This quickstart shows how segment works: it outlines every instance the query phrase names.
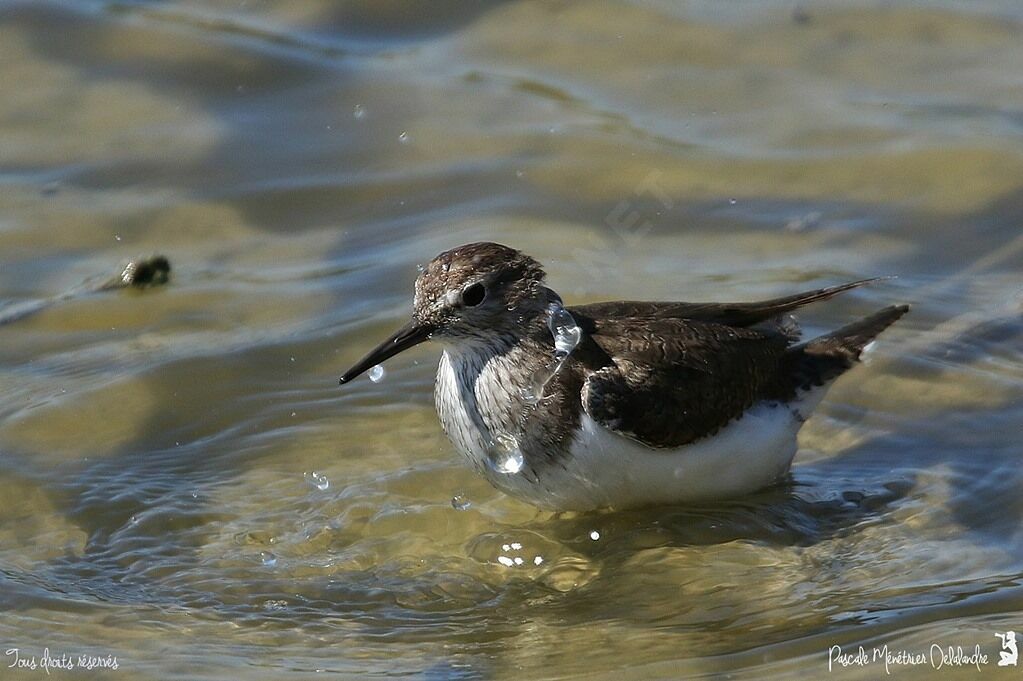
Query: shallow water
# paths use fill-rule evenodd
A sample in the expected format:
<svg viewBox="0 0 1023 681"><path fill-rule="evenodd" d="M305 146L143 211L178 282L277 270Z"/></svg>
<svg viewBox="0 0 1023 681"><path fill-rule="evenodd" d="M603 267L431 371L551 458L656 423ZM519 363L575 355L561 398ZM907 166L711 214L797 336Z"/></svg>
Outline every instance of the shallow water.
<svg viewBox="0 0 1023 681"><path fill-rule="evenodd" d="M111 274L128 257L161 251L176 267L167 288L77 296L0 328L0 639L4 651L116 655L120 667L99 678L300 679L323 670L361 678L466 679L542 678L823 677L830 647L928 651L932 643L983 648L994 676L1000 632L1023 629L1023 361L1023 10L1017 2L670 3L666 2L82 2L0 4L0 315ZM505 498L460 464L435 419L431 395L437 348L420 348L387 362L385 378L337 389L337 375L406 317L417 265L445 248L478 238L506 242L541 258L556 289L570 302L610 299L754 299L867 276L899 275L800 315L811 334L897 300L914 303L913 313L885 334L867 364L841 380L805 428L790 485L721 506L555 517ZM14 671L3 657L0 678L42 678L43 670ZM842 678L877 678L875 665L832 672ZM929 678L931 666L892 668L898 678ZM942 677L977 675L973 667L944 667Z"/></svg>

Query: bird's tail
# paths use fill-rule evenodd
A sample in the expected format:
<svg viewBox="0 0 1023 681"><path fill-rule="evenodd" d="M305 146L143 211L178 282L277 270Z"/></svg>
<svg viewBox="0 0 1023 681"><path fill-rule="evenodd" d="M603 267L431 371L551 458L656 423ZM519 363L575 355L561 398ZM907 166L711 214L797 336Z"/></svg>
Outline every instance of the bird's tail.
<svg viewBox="0 0 1023 681"><path fill-rule="evenodd" d="M867 345L879 334L909 311L909 305L892 305L830 333L793 346L787 351L783 365L791 379L790 391L805 390L824 385L836 378L856 363Z"/></svg>

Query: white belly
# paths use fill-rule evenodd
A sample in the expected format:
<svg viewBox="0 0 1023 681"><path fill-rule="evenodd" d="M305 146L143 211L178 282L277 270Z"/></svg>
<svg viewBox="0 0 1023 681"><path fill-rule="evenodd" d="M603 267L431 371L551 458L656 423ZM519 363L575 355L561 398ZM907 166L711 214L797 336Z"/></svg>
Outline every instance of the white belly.
<svg viewBox="0 0 1023 681"><path fill-rule="evenodd" d="M803 422L787 406L765 404L755 406L713 436L675 449L653 449L608 431L587 416L583 416L580 433L564 469L552 470L546 486L553 503L539 504L564 510L585 510L604 507L625 508L661 504L703 502L732 498L753 492L775 482L788 471L797 449L797 433Z"/></svg>
<svg viewBox="0 0 1023 681"><path fill-rule="evenodd" d="M713 436L675 449L653 449L605 429L585 414L569 454L535 467L535 479L525 471L510 474L500 472L487 465L487 433L480 432L479 419L453 389L455 374L452 364L458 360L445 353L438 370L436 398L438 410L449 436L462 455L498 489L539 507L559 511L634 507L660 504L704 502L741 496L770 485L787 472L797 449L797 432L824 392L823 388L806 394L797 404L759 403Z"/></svg>

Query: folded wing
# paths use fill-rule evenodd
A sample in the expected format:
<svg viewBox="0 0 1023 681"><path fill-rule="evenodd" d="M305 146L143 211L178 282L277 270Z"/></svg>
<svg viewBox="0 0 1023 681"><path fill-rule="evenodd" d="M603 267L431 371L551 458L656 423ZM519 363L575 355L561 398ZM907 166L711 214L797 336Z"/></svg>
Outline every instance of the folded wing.
<svg viewBox="0 0 1023 681"><path fill-rule="evenodd" d="M790 340L780 333L681 319L645 319L641 325L633 318L616 318L597 322L587 340L606 354L611 361L587 376L581 391L583 407L588 415L607 429L655 448L672 448L709 436L740 415L753 404L778 390L779 368Z"/></svg>
<svg viewBox="0 0 1023 681"><path fill-rule="evenodd" d="M588 374L580 393L585 413L607 429L655 448L674 448L713 434L760 400L790 400L800 390L828 383L855 363L866 343L909 310L907 306L892 306L826 336L798 345L792 345L799 333L779 319L798 308L878 280L868 279L760 302L744 303L678 303L608 302L569 308L586 334L582 354L599 358Z"/></svg>

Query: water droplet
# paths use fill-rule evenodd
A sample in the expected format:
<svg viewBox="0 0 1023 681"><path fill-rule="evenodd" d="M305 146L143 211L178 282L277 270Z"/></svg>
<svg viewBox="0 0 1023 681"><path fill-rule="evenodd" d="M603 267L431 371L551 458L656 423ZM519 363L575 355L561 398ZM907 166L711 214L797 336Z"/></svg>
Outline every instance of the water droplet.
<svg viewBox="0 0 1023 681"><path fill-rule="evenodd" d="M121 235L115 235L115 237L114 237L116 241L122 241L122 239Z"/></svg>
<svg viewBox="0 0 1023 681"><path fill-rule="evenodd" d="M542 556L536 555L533 560L534 565L540 565L543 561L544 560Z"/></svg>
<svg viewBox="0 0 1023 681"><path fill-rule="evenodd" d="M522 565L524 563L524 559L520 556L516 556L513 560L514 564L518 566L518 565Z"/></svg>
<svg viewBox="0 0 1023 681"><path fill-rule="evenodd" d="M423 264L419 263L416 267L418 272L422 274L425 270L425 266Z"/></svg>
<svg viewBox="0 0 1023 681"><path fill-rule="evenodd" d="M470 508L471 502L463 495L459 494L452 497L451 502L452 507L456 510L464 511Z"/></svg>
<svg viewBox="0 0 1023 681"><path fill-rule="evenodd" d="M508 544L503 544L502 546L502 550L507 552L511 550L511 546Z"/></svg>
<svg viewBox="0 0 1023 681"><path fill-rule="evenodd" d="M136 525L139 523L139 519L136 515L132 515L129 520L130 525Z"/></svg>
<svg viewBox="0 0 1023 681"><path fill-rule="evenodd" d="M325 475L316 471L312 471L304 473L304 479L310 484L320 490L325 490L329 488L329 480Z"/></svg>
<svg viewBox="0 0 1023 681"><path fill-rule="evenodd" d="M267 567L273 567L277 565L278 560L277 556L269 552L264 551L259 553L260 559L262 564Z"/></svg>
<svg viewBox="0 0 1023 681"><path fill-rule="evenodd" d="M508 567L512 567L514 565L514 561L510 558L506 556L502 555L497 558L499 563Z"/></svg>
<svg viewBox="0 0 1023 681"><path fill-rule="evenodd" d="M516 170L516 177L521 178L523 177L525 173L524 172L523 170Z"/></svg>
<svg viewBox="0 0 1023 681"><path fill-rule="evenodd" d="M360 104L356 104L353 108L353 116L356 120L360 120L364 118L366 114L365 108Z"/></svg>
<svg viewBox="0 0 1023 681"><path fill-rule="evenodd" d="M527 386L520 389L520 396L527 405L536 405L542 398L542 383L532 379L527 385Z"/></svg>
<svg viewBox="0 0 1023 681"><path fill-rule="evenodd" d="M409 139L409 135L406 131L402 131L399 136L399 141L404 144L404 143L408 143Z"/></svg>
<svg viewBox="0 0 1023 681"><path fill-rule="evenodd" d="M513 550L521 550L522 548L522 544L518 542L512 542L510 545L510 549Z"/></svg>
<svg viewBox="0 0 1023 681"><path fill-rule="evenodd" d="M548 309L548 326L554 338L555 346L555 357L561 359L571 353L581 340L582 330L576 323L570 312L559 303L552 303Z"/></svg>
<svg viewBox="0 0 1023 681"><path fill-rule="evenodd" d="M192 489L191 495L193 499L198 499L199 493L198 489L194 489L193 491Z"/></svg>
<svg viewBox="0 0 1023 681"><path fill-rule="evenodd" d="M595 530L592 530L589 535L590 539L594 541L598 541L599 540L601 535L600 535L599 531Z"/></svg>
<svg viewBox="0 0 1023 681"><path fill-rule="evenodd" d="M522 470L524 463L524 458L516 439L506 434L498 434L488 448L487 453L487 461L491 468L500 474L515 474Z"/></svg>
<svg viewBox="0 0 1023 681"><path fill-rule="evenodd" d="M554 341L555 348L553 365L542 367L534 372L530 377L525 386L519 389L520 396L527 406L535 405L543 399L546 386L550 381L560 370L564 362L582 339L582 330L575 321L571 314L560 303L556 302L550 304L547 311L547 322Z"/></svg>
<svg viewBox="0 0 1023 681"><path fill-rule="evenodd" d="M728 201L729 205L736 205L737 201L735 198L730 198Z"/></svg>
<svg viewBox="0 0 1023 681"><path fill-rule="evenodd" d="M371 368L368 374L369 377L372 382L377 383L381 381L385 376L385 370L382 365L377 364Z"/></svg>

